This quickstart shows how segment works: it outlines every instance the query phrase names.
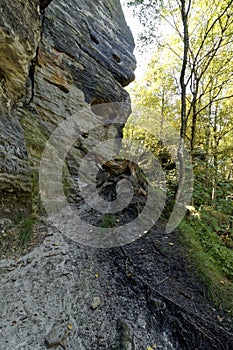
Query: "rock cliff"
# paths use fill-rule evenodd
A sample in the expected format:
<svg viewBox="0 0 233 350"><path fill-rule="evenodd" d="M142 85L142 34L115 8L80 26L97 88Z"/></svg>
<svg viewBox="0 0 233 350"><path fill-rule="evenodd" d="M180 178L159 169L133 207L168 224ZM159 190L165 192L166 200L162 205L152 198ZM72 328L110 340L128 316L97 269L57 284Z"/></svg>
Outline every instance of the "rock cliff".
<svg viewBox="0 0 233 350"><path fill-rule="evenodd" d="M10 218L21 213L30 212L34 193L37 186L37 168L46 140L59 123L81 109L95 106L104 102L129 102L129 97L124 87L134 79L135 59L133 55L134 43L131 33L126 23L119 0L100 0L96 1L70 0L40 0L9 1L3 0L0 5L0 47L1 51L0 70L0 126L1 130L0 139L0 218ZM127 110L122 116L122 120L118 124L122 127L128 116ZM115 135L120 134L117 126L114 131Z"/></svg>

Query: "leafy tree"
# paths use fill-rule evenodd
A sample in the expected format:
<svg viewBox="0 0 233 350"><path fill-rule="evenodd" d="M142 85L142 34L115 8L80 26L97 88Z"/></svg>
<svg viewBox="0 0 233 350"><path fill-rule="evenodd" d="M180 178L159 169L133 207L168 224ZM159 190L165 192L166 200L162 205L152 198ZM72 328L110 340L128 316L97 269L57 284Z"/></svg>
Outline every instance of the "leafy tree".
<svg viewBox="0 0 233 350"><path fill-rule="evenodd" d="M159 157L161 146L160 140L167 137L166 121L180 132L180 142L178 153L181 174L178 183L185 183L186 178L183 151L185 142L190 145L195 179L194 184L193 204L196 217L189 215L181 227L196 259L198 268L206 281L213 281L207 284L218 294L218 300L223 300L226 306L228 297L233 292L232 273L232 264L233 230L233 148L232 144L233 134L233 33L233 0L224 0L220 2L213 0L166 0L162 1L136 0L127 2L141 11L140 16L146 28L143 39L149 35L149 42L154 41L155 51L143 80L135 84L132 95L134 103L140 111L140 122L134 125L134 130L131 129L134 138L140 135L140 140ZM154 132L153 127L159 131L154 139L147 133L141 132L149 120L150 130ZM226 278L229 290L219 284L219 278ZM144 107L150 108L156 111L153 115L143 112ZM176 187L171 185L172 180L169 184L172 193ZM152 33L156 27L156 34Z"/></svg>
<svg viewBox="0 0 233 350"><path fill-rule="evenodd" d="M231 129L231 123L223 122L223 109L225 105L224 100L232 98L233 69L232 64L232 42L233 22L232 18L233 0L220 2L203 0L201 1L179 0L150 1L136 0L127 3L134 6L140 10L140 17L145 25L148 18L147 24L152 32L155 27L151 22L158 20L158 11L160 15L160 22L164 21L172 27L171 35L164 39L158 38L160 48L169 48L173 56L175 71L172 80L176 79L177 84L175 93L172 102L176 97L176 107L180 107L180 147L179 151L181 168L182 170L182 149L185 140L189 141L191 150L194 156L201 147L206 152L208 160L205 174L209 172L208 165L215 161L215 177L212 192L217 181L217 151L219 146L225 139ZM150 94L146 91L141 90L142 100L148 100L153 106L156 102L154 97L158 98L156 88L150 90ZM154 63L154 69L150 79L157 82L156 76L161 70L153 59L150 66ZM177 102L177 91L180 95L180 103ZM164 99L159 99L158 108ZM160 55L160 51L157 49L155 55ZM163 110L160 115L163 120ZM162 69L166 72L165 64ZM221 128L221 136L218 135ZM167 25L162 28L168 29ZM216 149L212 152L211 147ZM179 70L180 75L176 76ZM231 167L231 161L228 166Z"/></svg>

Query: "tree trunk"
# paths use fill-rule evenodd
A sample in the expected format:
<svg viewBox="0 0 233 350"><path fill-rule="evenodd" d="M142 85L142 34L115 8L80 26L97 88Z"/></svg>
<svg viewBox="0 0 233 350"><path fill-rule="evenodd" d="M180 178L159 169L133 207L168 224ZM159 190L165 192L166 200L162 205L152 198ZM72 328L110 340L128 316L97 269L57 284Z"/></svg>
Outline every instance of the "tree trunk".
<svg viewBox="0 0 233 350"><path fill-rule="evenodd" d="M186 88L187 88L185 80L187 65L188 52L189 46L189 42L188 27L186 10L185 5L186 0L181 0L181 4L182 6L181 10L182 20L184 32L184 40L183 55L183 59L181 72L180 77L181 97L181 125L180 134L181 140L185 139L186 130L187 126L187 117L186 112L187 114L186 97Z"/></svg>
<svg viewBox="0 0 233 350"><path fill-rule="evenodd" d="M216 200L216 192L218 177L218 149L219 141L217 133L217 108L216 108L214 116L214 122L213 139L214 143L213 148L213 162L214 170L212 184L212 203L214 204Z"/></svg>
<svg viewBox="0 0 233 350"><path fill-rule="evenodd" d="M180 136L180 140L178 152L178 157L180 165L180 176L179 180L181 187L184 180L185 175L184 152L184 145L187 126L187 116L186 93L187 88L186 81L186 74L188 58L189 44L188 20L188 15L190 8L191 4L191 0L188 0L188 8L186 11L186 0L181 0L181 14L183 26L184 43L183 46L183 58L182 67L180 75L181 98L181 119Z"/></svg>
<svg viewBox="0 0 233 350"><path fill-rule="evenodd" d="M197 119L198 114L197 113L196 105L196 101L194 101L193 110L192 118L191 135L190 148L191 146L191 152L192 154L195 146L196 131Z"/></svg>

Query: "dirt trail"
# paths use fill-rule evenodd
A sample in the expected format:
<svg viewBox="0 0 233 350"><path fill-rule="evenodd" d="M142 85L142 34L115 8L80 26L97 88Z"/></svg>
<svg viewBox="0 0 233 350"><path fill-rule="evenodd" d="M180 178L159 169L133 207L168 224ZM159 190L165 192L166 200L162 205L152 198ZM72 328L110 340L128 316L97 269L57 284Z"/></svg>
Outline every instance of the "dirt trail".
<svg viewBox="0 0 233 350"><path fill-rule="evenodd" d="M1 290L0 306L1 310L0 329L0 349L5 350L24 349L24 350L53 348L58 349L84 350L88 349L125 350L168 349L189 350L200 349L210 350L233 349L233 335L229 327L230 321L224 318L222 322L218 321L219 311L213 309L208 303L203 294L203 290L192 268L188 263L178 239L178 232L165 236L163 224L160 222L149 234L134 242L123 247L108 249L102 249L83 247L65 237L50 226L41 228L41 235L45 236L44 240L29 253L17 260L2 260L0 264L1 270Z"/></svg>

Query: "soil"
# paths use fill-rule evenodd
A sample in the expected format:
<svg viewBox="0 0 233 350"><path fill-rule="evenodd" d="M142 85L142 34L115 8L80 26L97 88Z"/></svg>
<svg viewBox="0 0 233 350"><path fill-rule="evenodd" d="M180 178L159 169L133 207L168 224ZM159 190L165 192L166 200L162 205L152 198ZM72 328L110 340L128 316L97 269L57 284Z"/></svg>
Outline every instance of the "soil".
<svg viewBox="0 0 233 350"><path fill-rule="evenodd" d="M165 235L165 223L160 221L145 235L136 241L121 247L103 249L84 247L59 233L55 228L47 223L38 227L34 245L21 256L4 256L0 262L1 274L1 291L0 306L1 310L0 329L0 350L22 349L27 350L49 348L79 350L93 349L120 350L172 349L185 350L225 350L233 348L233 323L229 316L221 311L214 309L206 298L204 289L195 271L188 261L187 253L180 242L179 231ZM97 299L96 307L91 307Z"/></svg>

